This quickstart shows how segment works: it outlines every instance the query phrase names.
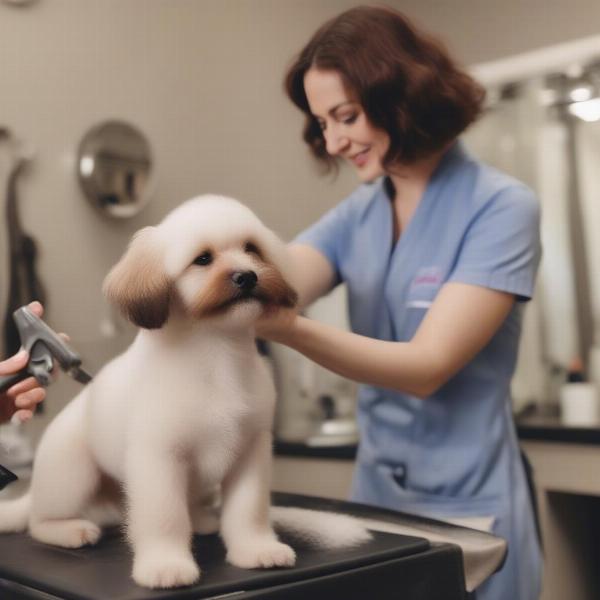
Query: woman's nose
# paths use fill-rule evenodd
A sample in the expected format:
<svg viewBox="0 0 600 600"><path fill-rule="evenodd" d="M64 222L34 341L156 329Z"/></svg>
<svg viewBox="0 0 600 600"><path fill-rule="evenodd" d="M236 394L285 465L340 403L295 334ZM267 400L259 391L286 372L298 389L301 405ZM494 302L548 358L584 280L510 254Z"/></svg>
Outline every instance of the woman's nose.
<svg viewBox="0 0 600 600"><path fill-rule="evenodd" d="M331 155L338 155L349 145L349 141L348 137L337 131L332 128L324 132L327 152Z"/></svg>

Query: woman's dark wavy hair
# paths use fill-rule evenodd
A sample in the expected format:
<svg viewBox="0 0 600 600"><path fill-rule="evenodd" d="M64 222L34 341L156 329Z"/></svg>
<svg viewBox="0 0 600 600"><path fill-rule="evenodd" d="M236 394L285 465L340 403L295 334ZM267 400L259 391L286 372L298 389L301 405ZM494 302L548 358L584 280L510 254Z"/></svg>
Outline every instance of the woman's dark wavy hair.
<svg viewBox="0 0 600 600"><path fill-rule="evenodd" d="M327 153L324 138L318 123L310 111L304 88L304 75L312 67L340 72L348 91L355 94L372 126L387 132L391 144L382 162L385 168L397 163L410 164L441 149L466 129L480 114L486 91L470 76L456 65L441 42L418 30L403 14L389 7L362 7L351 9L325 23L314 35L289 68L285 81L285 88L289 97L306 115L303 137L316 157L331 167L335 165L335 158Z"/></svg>

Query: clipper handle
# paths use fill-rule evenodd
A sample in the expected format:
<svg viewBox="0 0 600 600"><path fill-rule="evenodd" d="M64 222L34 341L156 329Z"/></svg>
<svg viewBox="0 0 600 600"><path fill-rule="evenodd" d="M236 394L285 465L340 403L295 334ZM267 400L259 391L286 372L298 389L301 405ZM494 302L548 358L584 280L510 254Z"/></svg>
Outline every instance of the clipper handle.
<svg viewBox="0 0 600 600"><path fill-rule="evenodd" d="M33 313L26 307L21 307L14 312L13 316L18 328L23 347L31 354L30 363L37 365L43 363L51 368L53 357L64 371L81 365L81 357L74 351L40 318ZM48 384L40 380L43 386ZM38 373L31 373L38 378Z"/></svg>
<svg viewBox="0 0 600 600"><path fill-rule="evenodd" d="M81 368L82 361L79 355L65 343L65 341L44 322L26 307L21 307L13 313L23 347L30 354L27 366L19 373L6 377L0 378L0 391L4 391L17 382L30 376L35 377L39 384L45 387L51 383L52 379L51 375L55 359L61 369L69 373L73 378L81 383L86 383L91 380L91 376Z"/></svg>

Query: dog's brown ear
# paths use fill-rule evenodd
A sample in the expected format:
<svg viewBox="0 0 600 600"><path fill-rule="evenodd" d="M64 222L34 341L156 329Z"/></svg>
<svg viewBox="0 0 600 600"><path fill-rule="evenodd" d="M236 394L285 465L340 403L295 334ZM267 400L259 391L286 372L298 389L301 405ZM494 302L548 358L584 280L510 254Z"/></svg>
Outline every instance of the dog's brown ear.
<svg viewBox="0 0 600 600"><path fill-rule="evenodd" d="M108 300L116 304L127 318L140 327L154 329L162 327L168 318L173 285L170 279L164 271L162 246L157 238L155 227L146 227L135 234L126 252L121 259L111 270L104 280L103 291Z"/></svg>

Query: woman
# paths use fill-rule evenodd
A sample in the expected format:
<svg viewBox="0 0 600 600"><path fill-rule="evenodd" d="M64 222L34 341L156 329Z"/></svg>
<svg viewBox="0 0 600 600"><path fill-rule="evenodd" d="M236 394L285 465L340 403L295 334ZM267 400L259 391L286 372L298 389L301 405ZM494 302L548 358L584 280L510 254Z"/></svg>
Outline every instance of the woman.
<svg viewBox="0 0 600 600"><path fill-rule="evenodd" d="M15 415L22 422L29 420L33 415L35 408L46 396L45 389L40 386L34 378L29 378L13 386L4 393L0 393L0 423L7 421ZM28 356L26 351L23 350L11 357L0 362L0 376L12 375L27 366ZM36 315L41 317L43 313L42 305L38 302L33 302L28 306Z"/></svg>
<svg viewBox="0 0 600 600"><path fill-rule="evenodd" d="M286 87L289 97L306 115L304 138L317 158L329 164L341 159L351 162L364 184L295 240L290 249L297 268L301 305L308 304L342 281L347 284L352 332L342 331L292 313L281 313L261 323L260 336L288 345L323 366L360 383L358 414L361 436L352 491L352 500L439 518L486 517L493 531L508 540L509 550L504 568L476 591L478 600L533 600L539 596L541 560L532 511L511 413L510 384L516 361L523 303L531 297L540 254L538 202L526 186L470 157L456 137L480 114L484 93L482 88L456 66L444 49L393 9L358 7L324 24L301 52L287 74Z"/></svg>

